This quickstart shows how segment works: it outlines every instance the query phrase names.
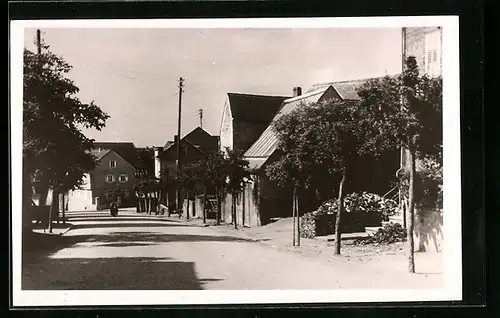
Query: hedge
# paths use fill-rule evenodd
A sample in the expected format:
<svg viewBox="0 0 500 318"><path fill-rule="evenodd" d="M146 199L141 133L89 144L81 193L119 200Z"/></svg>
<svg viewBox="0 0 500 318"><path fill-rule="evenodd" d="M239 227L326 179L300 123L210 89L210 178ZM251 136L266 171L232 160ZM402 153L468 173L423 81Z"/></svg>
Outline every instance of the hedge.
<svg viewBox="0 0 500 318"><path fill-rule="evenodd" d="M366 227L372 227L381 226L383 220L388 220L389 216L393 215L396 211L397 205L395 201L383 198L376 194L365 192L360 193L352 193L346 196L344 200L344 211L341 221L341 229L342 233L364 232ZM307 213L301 218L301 236L308 238L333 234L335 233L335 227L336 215L338 207L338 200L334 199L325 202L315 211Z"/></svg>
<svg viewBox="0 0 500 318"><path fill-rule="evenodd" d="M301 218L301 237L309 238L313 238L316 236L323 236L333 234L335 233L336 212L331 214L318 211L307 213ZM365 227L359 220L357 213L347 213L342 215L341 224L341 233L365 232Z"/></svg>

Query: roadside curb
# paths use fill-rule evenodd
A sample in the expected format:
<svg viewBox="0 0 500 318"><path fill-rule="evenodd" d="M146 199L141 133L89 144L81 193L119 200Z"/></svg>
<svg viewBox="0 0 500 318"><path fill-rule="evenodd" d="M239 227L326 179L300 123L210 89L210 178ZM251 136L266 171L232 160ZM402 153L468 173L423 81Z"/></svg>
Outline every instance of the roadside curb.
<svg viewBox="0 0 500 318"><path fill-rule="evenodd" d="M74 225L73 224L69 224L69 227L64 231L59 234L61 236L65 235L67 233L73 229L74 227Z"/></svg>
<svg viewBox="0 0 500 318"><path fill-rule="evenodd" d="M250 235L238 230L236 230L232 228L229 229L215 225L211 226L208 227L212 228L221 233L231 234L250 241L260 243L260 240L255 238Z"/></svg>

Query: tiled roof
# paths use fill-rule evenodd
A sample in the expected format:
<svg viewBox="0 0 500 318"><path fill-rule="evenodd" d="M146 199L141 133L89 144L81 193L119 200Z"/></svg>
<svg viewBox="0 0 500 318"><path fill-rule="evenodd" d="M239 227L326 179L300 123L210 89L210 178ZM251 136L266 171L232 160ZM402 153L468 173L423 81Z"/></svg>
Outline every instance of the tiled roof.
<svg viewBox="0 0 500 318"><path fill-rule="evenodd" d="M111 151L110 149L93 149L89 152L95 157L96 157L96 161L100 161L103 157Z"/></svg>
<svg viewBox="0 0 500 318"><path fill-rule="evenodd" d="M316 84L308 91L316 90L325 87L331 86L335 89L342 99L347 100L359 100L360 98L356 91L362 84L372 79L377 79L381 77L376 78L371 78L354 80L340 81L324 83Z"/></svg>
<svg viewBox="0 0 500 318"><path fill-rule="evenodd" d="M260 169L262 166L267 160L267 158L246 158L246 159L249 163L249 169Z"/></svg>
<svg viewBox="0 0 500 318"><path fill-rule="evenodd" d="M181 139L191 142L194 146L199 146L202 151L207 154L211 154L217 152L219 148L219 136L213 136L203 128L198 126L198 127L194 129Z"/></svg>
<svg viewBox="0 0 500 318"><path fill-rule="evenodd" d="M247 157L258 158L268 158L276 149L278 141L277 136L274 131L272 125L269 125L253 145L245 152L244 156L248 161ZM319 101L324 94L331 88L327 86L314 91L311 91L305 94L285 100L280 110L275 116L273 120L274 121L284 115L289 113L301 105L313 103Z"/></svg>
<svg viewBox="0 0 500 318"><path fill-rule="evenodd" d="M167 141L163 147L163 150L165 150L172 146L174 143L174 141Z"/></svg>
<svg viewBox="0 0 500 318"><path fill-rule="evenodd" d="M187 140L185 139L181 139L181 143L180 144L181 148L186 146L186 145L194 149L203 154L206 154L201 149ZM159 153L158 157L161 158L165 158L166 155L172 151L176 151L175 142L173 144L168 147L168 148Z"/></svg>
<svg viewBox="0 0 500 318"><path fill-rule="evenodd" d="M274 96L258 95L234 93L227 93L233 119L249 122L266 123L266 124L270 122L285 99L290 98L283 96Z"/></svg>
<svg viewBox="0 0 500 318"><path fill-rule="evenodd" d="M130 142L94 142L94 149L110 150L114 150L118 154L125 160L134 167L138 167L139 164L137 159L137 151L134 143Z"/></svg>

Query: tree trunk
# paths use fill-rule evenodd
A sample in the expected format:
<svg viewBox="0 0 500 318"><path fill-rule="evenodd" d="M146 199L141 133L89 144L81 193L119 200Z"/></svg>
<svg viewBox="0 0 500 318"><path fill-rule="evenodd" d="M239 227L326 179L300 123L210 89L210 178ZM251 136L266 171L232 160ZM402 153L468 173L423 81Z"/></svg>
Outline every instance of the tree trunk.
<svg viewBox="0 0 500 318"><path fill-rule="evenodd" d="M49 233L53 233L52 218L53 209L55 201L54 199L55 195L55 192L56 191L52 190L52 198L51 203L49 208L48 223L48 229Z"/></svg>
<svg viewBox="0 0 500 318"><path fill-rule="evenodd" d="M189 191L187 188L185 192L187 201L186 204L186 219L190 220L189 209Z"/></svg>
<svg viewBox="0 0 500 318"><path fill-rule="evenodd" d="M216 187L217 204L216 219L216 224L219 225L220 225L221 219L222 199L221 198L222 195L220 187Z"/></svg>
<svg viewBox="0 0 500 318"><path fill-rule="evenodd" d="M335 230L335 249L334 254L336 255L340 255L341 245L341 219L343 210L344 198L344 193L343 189L346 179L346 171L344 170L342 174L342 178L339 186L338 203L338 209L336 217Z"/></svg>
<svg viewBox="0 0 500 318"><path fill-rule="evenodd" d="M152 194L151 192L148 193L147 202L147 210L149 215L151 215L152 211L152 205L153 201Z"/></svg>
<svg viewBox="0 0 500 318"><path fill-rule="evenodd" d="M160 205L162 201L162 196L163 194L161 190L158 190L157 195L156 206L156 210L157 214L161 212L161 205Z"/></svg>
<svg viewBox="0 0 500 318"><path fill-rule="evenodd" d="M233 193L232 196L232 216L235 230L236 229L238 229L237 223L236 206L236 197Z"/></svg>
<svg viewBox="0 0 500 318"><path fill-rule="evenodd" d="M26 170L23 169L23 200L22 212L23 226L23 234L31 234L33 227L32 223L34 214L33 213L34 209L35 209L32 205L32 197L33 191L32 184L30 180L30 177Z"/></svg>
<svg viewBox="0 0 500 318"><path fill-rule="evenodd" d="M241 201L242 205L242 225L244 228L245 224L245 195L246 185L243 189L242 194L241 192L242 197Z"/></svg>
<svg viewBox="0 0 500 318"><path fill-rule="evenodd" d="M178 189L176 189L176 202L175 206L177 211L178 209L179 217L181 213L179 212L180 208L180 190Z"/></svg>
<svg viewBox="0 0 500 318"><path fill-rule="evenodd" d="M408 212L407 233L407 237L409 244L408 269L410 273L415 273L414 248L414 234L413 236L414 228L414 219L415 209L414 194L415 176L416 172L415 161L415 155L414 151L410 151L410 170L409 179L408 202L409 207Z"/></svg>
<svg viewBox="0 0 500 318"><path fill-rule="evenodd" d="M203 216L203 222L205 225L206 221L206 203L207 197L206 188L203 195L203 212L202 210Z"/></svg>
<svg viewBox="0 0 500 318"><path fill-rule="evenodd" d="M299 195L295 194L295 205L297 220L297 246L300 246L300 240L301 242L300 233L300 216L299 203L298 196Z"/></svg>
<svg viewBox="0 0 500 318"><path fill-rule="evenodd" d="M191 204L192 208L192 217L195 218L196 216L196 195L194 192L193 196L193 200ZM188 203L190 202L188 199Z"/></svg>
<svg viewBox="0 0 500 318"><path fill-rule="evenodd" d="M296 202L295 198L296 194L296 188L294 185L292 196L292 228L293 242L293 246L296 246L296 205L295 207Z"/></svg>
<svg viewBox="0 0 500 318"><path fill-rule="evenodd" d="M65 224L66 224L65 207L66 206L65 201L65 193L63 193L62 196L62 223Z"/></svg>
<svg viewBox="0 0 500 318"><path fill-rule="evenodd" d="M57 197L57 205L55 207L57 213L55 215L57 216L57 220L56 221L58 225L60 222L60 217L61 219L59 211L60 205L60 194L57 194L56 199Z"/></svg>
<svg viewBox="0 0 500 318"><path fill-rule="evenodd" d="M169 218L171 214L170 203L170 192L168 188L167 188L165 192L165 196L166 196L165 200L167 209L167 214Z"/></svg>

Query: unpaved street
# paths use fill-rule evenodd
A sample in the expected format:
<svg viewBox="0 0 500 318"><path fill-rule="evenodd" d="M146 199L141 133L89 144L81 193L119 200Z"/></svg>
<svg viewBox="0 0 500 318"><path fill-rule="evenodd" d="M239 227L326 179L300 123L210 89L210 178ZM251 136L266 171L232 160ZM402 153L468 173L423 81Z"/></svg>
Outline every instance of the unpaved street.
<svg viewBox="0 0 500 318"><path fill-rule="evenodd" d="M25 255L23 270L23 289L62 289L66 290L141 289L184 289L324 289L347 288L404 288L396 277L382 277L371 274L361 268L340 262L327 264L257 243L229 233L223 233L214 228L188 225L180 221L124 213L114 220L102 213L91 215L74 215L69 218L76 228L61 236L61 247L48 254L34 253Z"/></svg>

